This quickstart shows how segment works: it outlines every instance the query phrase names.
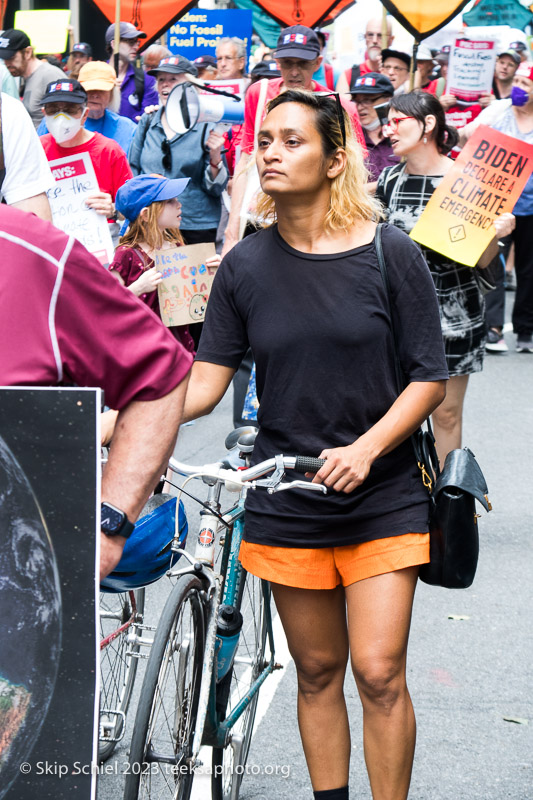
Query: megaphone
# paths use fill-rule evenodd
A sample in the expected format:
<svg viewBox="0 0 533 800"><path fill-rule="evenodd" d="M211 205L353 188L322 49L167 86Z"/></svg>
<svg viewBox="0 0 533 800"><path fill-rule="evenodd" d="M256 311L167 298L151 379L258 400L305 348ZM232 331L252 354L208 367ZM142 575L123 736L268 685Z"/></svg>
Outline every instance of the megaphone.
<svg viewBox="0 0 533 800"><path fill-rule="evenodd" d="M191 83L180 83L169 93L165 109L166 119L171 129L179 134L184 134L197 124L203 122L226 123L230 125L242 123L244 119L244 102L240 97L218 92L211 94L199 94Z"/></svg>

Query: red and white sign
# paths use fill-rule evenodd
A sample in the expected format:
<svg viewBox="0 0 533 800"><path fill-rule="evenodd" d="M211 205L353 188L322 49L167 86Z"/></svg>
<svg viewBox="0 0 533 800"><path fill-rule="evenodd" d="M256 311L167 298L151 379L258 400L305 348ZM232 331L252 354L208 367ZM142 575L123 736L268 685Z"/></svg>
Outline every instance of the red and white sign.
<svg viewBox="0 0 533 800"><path fill-rule="evenodd" d="M86 199L89 194L100 191L89 153L80 153L58 159L49 162L56 183L47 193L52 211L54 225L77 239L106 267L111 263L114 251L109 226L105 217L86 205Z"/></svg>
<svg viewBox="0 0 533 800"><path fill-rule="evenodd" d="M467 103L475 103L482 94L490 93L493 80L496 57L496 43L492 41L472 41L465 39L456 39L450 51L449 65L447 79L446 93L454 95L461 101Z"/></svg>

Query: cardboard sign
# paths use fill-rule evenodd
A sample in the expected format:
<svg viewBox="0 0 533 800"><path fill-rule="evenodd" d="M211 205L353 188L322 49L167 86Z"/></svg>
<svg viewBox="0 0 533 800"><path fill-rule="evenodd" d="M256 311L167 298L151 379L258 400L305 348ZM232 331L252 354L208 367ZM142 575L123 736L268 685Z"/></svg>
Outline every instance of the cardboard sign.
<svg viewBox="0 0 533 800"><path fill-rule="evenodd" d="M451 50L447 78L446 93L455 95L459 100L470 103L476 102L482 94L491 92L496 56L496 43L492 41L473 41L457 38Z"/></svg>
<svg viewBox="0 0 533 800"><path fill-rule="evenodd" d="M29 38L36 54L63 54L68 48L68 34L67 27L70 23L71 10L22 10L15 12L14 27L25 32Z"/></svg>
<svg viewBox="0 0 533 800"><path fill-rule="evenodd" d="M205 260L215 255L215 243L205 243L154 251L154 266L162 273L163 279L158 289L161 317L165 325L169 327L203 321L216 268L206 267Z"/></svg>
<svg viewBox="0 0 533 800"><path fill-rule="evenodd" d="M168 30L167 48L174 54L180 54L192 61L202 55L211 55L216 56L216 47L220 38L231 37L237 37L245 41L246 53L245 68L248 64L251 48L252 24L252 11L231 9L217 10L194 9L182 17Z"/></svg>
<svg viewBox="0 0 533 800"><path fill-rule="evenodd" d="M95 762L99 712L96 663L98 656L95 585L99 531L99 434L100 390L83 388L3 387L0 391L0 561L3 570L0 585L0 794L3 800L95 800L96 774L91 764Z"/></svg>
<svg viewBox="0 0 533 800"><path fill-rule="evenodd" d="M52 211L54 225L77 239L106 267L111 263L114 251L109 226L105 217L86 205L86 197L91 193L100 191L89 153L80 153L58 159L49 162L56 183L47 193Z"/></svg>
<svg viewBox="0 0 533 800"><path fill-rule="evenodd" d="M433 194L429 202L410 235L415 241L467 266L474 266L495 235L493 219L506 212L511 212L533 170L533 145L526 143L485 126L481 125L467 143L452 167Z"/></svg>

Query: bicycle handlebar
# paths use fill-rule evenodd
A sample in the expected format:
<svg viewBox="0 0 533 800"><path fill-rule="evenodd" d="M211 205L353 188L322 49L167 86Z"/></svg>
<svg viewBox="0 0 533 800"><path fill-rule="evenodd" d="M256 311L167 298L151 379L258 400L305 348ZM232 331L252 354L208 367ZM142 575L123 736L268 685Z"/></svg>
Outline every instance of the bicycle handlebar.
<svg viewBox="0 0 533 800"><path fill-rule="evenodd" d="M223 467L219 462L198 466L193 466L182 463L173 458L169 459L169 466L172 471L185 477L196 477L205 481L224 482L235 487L241 487L262 477L280 468L302 473L309 472L317 472L324 463L323 459L301 456L279 456L269 459L247 468L236 470ZM305 484L301 481L294 481L296 489L296 484L302 488L311 488L311 484ZM317 484L312 484L313 489L319 488ZM283 488L290 488L286 483Z"/></svg>

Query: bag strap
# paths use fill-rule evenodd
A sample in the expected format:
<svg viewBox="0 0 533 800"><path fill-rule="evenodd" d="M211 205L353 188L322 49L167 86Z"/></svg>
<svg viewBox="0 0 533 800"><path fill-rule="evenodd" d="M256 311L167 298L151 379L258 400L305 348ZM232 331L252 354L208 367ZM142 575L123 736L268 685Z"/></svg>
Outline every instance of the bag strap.
<svg viewBox="0 0 533 800"><path fill-rule="evenodd" d="M434 436L429 416L426 421L428 431L424 432L421 429L410 437L419 469L421 473L423 482L431 495L434 482L428 468L433 470L438 478L440 472L437 458L433 456L434 446ZM392 307L392 296L389 278L382 246L382 223L377 224L375 236L375 244L380 271L384 287L394 347L394 363L398 395L406 388L407 382L401 364L398 352L398 343Z"/></svg>

